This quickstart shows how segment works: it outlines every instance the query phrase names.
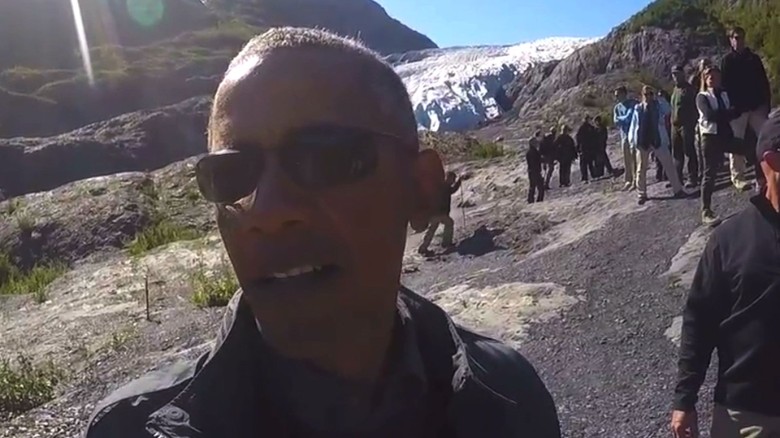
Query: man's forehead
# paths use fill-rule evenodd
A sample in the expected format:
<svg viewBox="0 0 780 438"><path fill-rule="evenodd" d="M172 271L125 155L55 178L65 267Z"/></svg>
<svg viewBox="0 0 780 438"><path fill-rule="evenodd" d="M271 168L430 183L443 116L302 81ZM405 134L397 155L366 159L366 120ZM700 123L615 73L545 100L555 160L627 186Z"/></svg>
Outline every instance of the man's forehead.
<svg viewBox="0 0 780 438"><path fill-rule="evenodd" d="M231 69L227 74L217 94L213 116L218 133L222 136L261 137L272 142L279 139L289 130L319 124L332 124L353 126L401 135L403 127L397 121L402 118L397 112L402 109L393 102L387 91L379 88L372 79L375 75L375 67L357 55L335 51L297 49L281 51L270 56L250 58Z"/></svg>

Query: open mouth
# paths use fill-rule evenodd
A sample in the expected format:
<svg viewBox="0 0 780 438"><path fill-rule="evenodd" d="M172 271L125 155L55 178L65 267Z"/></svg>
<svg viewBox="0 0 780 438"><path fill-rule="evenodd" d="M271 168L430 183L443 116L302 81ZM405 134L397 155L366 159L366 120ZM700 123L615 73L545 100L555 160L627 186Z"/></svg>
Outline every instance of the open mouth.
<svg viewBox="0 0 780 438"><path fill-rule="evenodd" d="M336 273L340 269L335 265L305 265L270 274L259 279L258 283L261 285L268 285L278 283L283 283L295 281L312 281L324 279Z"/></svg>

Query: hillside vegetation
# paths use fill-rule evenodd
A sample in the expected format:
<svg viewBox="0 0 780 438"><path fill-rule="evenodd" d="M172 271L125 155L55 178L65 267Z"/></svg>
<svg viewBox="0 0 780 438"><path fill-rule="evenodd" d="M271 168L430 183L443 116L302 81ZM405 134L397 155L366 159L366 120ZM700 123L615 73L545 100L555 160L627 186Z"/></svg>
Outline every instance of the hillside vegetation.
<svg viewBox="0 0 780 438"><path fill-rule="evenodd" d="M666 29L690 29L699 34L712 36L723 41L727 39L727 31L730 26L737 25L742 27L746 30L748 45L763 58L771 82L774 103L780 102L780 2L764 0L744 1L722 0L657 0L626 22L622 29L629 32L635 32L643 27L650 26Z"/></svg>

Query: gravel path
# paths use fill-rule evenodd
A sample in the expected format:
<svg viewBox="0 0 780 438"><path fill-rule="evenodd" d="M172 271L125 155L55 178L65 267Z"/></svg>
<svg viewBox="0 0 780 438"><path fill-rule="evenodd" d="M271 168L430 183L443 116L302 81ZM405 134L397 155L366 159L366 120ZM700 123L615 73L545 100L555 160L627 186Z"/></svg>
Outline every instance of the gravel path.
<svg viewBox="0 0 780 438"><path fill-rule="evenodd" d="M651 200L643 210L608 222L606 226L590 233L576 242L533 257L519 257L508 250L499 250L478 258L467 258L423 267L420 272L408 277L406 283L424 293L469 280L469 274L482 271L486 274L471 280L484 286L515 282L536 283L553 282L584 298L573 306L560 310L559 317L536 323L528 330L518 348L535 365L554 396L565 436L573 438L598 437L667 437L672 392L675 380L677 348L665 334L675 317L679 317L688 286L661 275L668 270L671 260L693 232L700 229L698 198L682 200ZM743 209L750 194L738 194L729 187L715 194L713 206L724 217ZM620 183L601 181L587 185L575 184L566 196L574 198L601 191L611 192ZM707 436L712 383L710 375L700 405L701 426ZM613 193L627 203L636 204L635 194ZM656 184L650 187L650 193L667 190ZM551 199L563 192L553 189ZM692 257L690 263L698 263L698 257ZM515 321L507 320L504 324L511 326ZM505 327L504 332L513 332L511 327Z"/></svg>

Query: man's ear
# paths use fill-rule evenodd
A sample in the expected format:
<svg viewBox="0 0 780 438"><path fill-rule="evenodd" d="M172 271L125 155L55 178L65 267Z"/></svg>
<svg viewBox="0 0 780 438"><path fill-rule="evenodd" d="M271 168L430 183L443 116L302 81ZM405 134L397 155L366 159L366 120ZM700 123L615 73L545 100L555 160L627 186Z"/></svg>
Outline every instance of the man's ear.
<svg viewBox="0 0 780 438"><path fill-rule="evenodd" d="M432 216L436 214L438 210L445 177L443 165L439 155L434 149L424 149L417 156L414 168L414 177L415 179L414 192L415 201L410 218L410 225L414 231L419 232L426 229Z"/></svg>

